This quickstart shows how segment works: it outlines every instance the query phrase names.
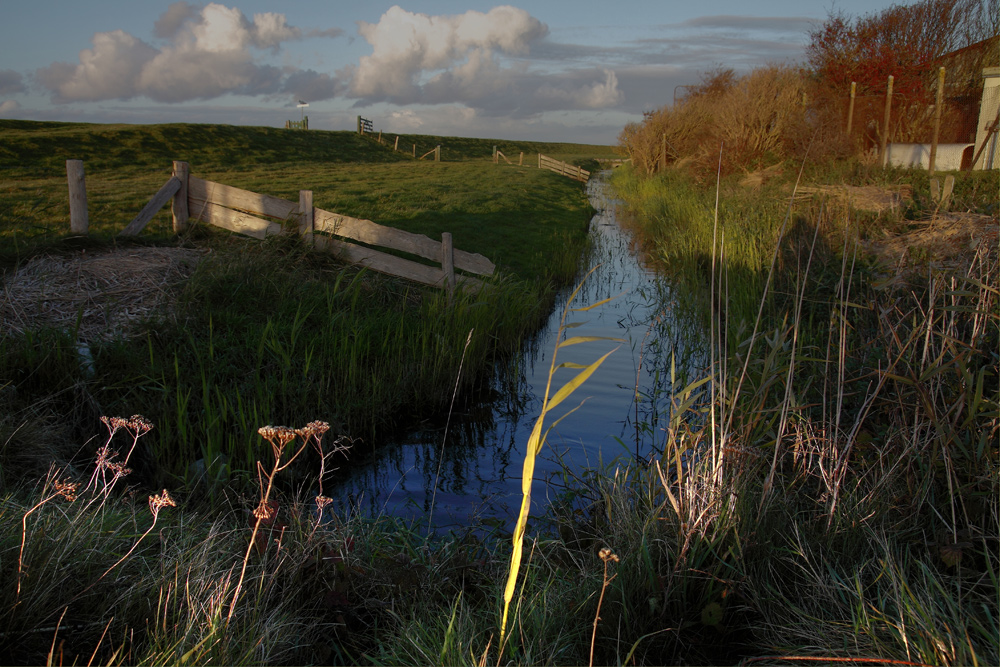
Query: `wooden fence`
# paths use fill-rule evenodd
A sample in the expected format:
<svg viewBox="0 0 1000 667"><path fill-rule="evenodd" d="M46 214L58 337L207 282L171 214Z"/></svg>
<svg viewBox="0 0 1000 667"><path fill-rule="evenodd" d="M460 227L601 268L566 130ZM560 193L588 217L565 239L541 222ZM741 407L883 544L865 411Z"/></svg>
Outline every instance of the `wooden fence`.
<svg viewBox="0 0 1000 667"><path fill-rule="evenodd" d="M585 183L589 180L590 172L581 167L572 165L541 154L538 155L538 167L547 169Z"/></svg>
<svg viewBox="0 0 1000 667"><path fill-rule="evenodd" d="M478 278L455 272L457 270L488 277L494 273L495 265L483 255L453 249L451 233L443 233L440 242L424 236L315 208L312 191L300 191L298 203L190 176L188 162L173 162L173 175L119 235L136 236L168 201L172 202L173 228L176 233L184 232L192 221L199 221L259 239L284 233L299 233L316 248L333 254L344 261L423 284L446 289L450 293L457 287L478 289L484 284ZM78 194L83 182L82 161L67 160L67 172L70 185L71 222L80 220L79 206L82 200L82 229L78 222L73 232L86 233L86 197ZM435 262L431 265L396 256L367 246L378 246Z"/></svg>

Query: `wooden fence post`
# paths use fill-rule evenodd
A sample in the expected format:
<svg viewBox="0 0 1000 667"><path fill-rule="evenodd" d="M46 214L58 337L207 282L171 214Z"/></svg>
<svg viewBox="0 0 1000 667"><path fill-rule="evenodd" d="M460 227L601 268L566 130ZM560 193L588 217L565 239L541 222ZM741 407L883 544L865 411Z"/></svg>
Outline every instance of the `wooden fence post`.
<svg viewBox="0 0 1000 667"><path fill-rule="evenodd" d="M847 121L846 134L850 136L852 129L854 110L856 95L856 82L852 81L851 83L850 96Z"/></svg>
<svg viewBox="0 0 1000 667"><path fill-rule="evenodd" d="M520 152L519 161L519 166L523 166L523 164L524 152L522 151Z"/></svg>
<svg viewBox="0 0 1000 667"><path fill-rule="evenodd" d="M444 276L444 285L448 294L450 299L455 289L454 254L452 234L448 232L442 233L441 252L441 263Z"/></svg>
<svg viewBox="0 0 1000 667"><path fill-rule="evenodd" d="M666 153L667 145L667 137L666 133L663 133L662 138L661 152L660 159L660 171L665 171L666 167L667 157Z"/></svg>
<svg viewBox="0 0 1000 667"><path fill-rule="evenodd" d="M933 176L935 171L936 159L939 137L942 112L945 77L945 67L940 67L938 73L938 81L936 99L932 140L929 157L929 176Z"/></svg>
<svg viewBox="0 0 1000 667"><path fill-rule="evenodd" d="M414 160L416 157L416 147L415 142L412 146L412 153Z"/></svg>
<svg viewBox="0 0 1000 667"><path fill-rule="evenodd" d="M182 233L187 230L189 216L188 203L188 184L190 168L188 162L178 161L173 161L173 176L177 178L180 182L180 187L173 197L171 206L173 230L176 235Z"/></svg>
<svg viewBox="0 0 1000 667"><path fill-rule="evenodd" d="M435 160L436 162L440 162L441 154L441 146L437 144L435 151Z"/></svg>
<svg viewBox="0 0 1000 667"><path fill-rule="evenodd" d="M887 166L887 144L890 121L891 113L891 102L894 78L892 75L888 75L888 80L884 114L883 129L880 144L880 148L879 159L882 166Z"/></svg>
<svg viewBox="0 0 1000 667"><path fill-rule="evenodd" d="M83 161L76 159L66 160L67 175L69 192L70 218L70 233L87 235L89 226L88 211Z"/></svg>
<svg viewBox="0 0 1000 667"><path fill-rule="evenodd" d="M399 138L398 134L395 139L394 148L394 152L398 150Z"/></svg>
<svg viewBox="0 0 1000 667"><path fill-rule="evenodd" d="M298 221L298 228L299 234L305 238L307 243L311 246L314 242L313 231L314 233L314 219L313 192L310 190L300 190L299 196Z"/></svg>

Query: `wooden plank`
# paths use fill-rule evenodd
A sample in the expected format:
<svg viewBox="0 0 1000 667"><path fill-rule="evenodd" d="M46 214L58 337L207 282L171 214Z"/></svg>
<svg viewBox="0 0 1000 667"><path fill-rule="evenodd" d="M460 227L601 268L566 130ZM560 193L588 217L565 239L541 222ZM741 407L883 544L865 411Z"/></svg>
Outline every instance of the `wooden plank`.
<svg viewBox="0 0 1000 667"><path fill-rule="evenodd" d="M172 223L174 233L179 234L187 230L188 216L188 182L190 175L189 163L182 161L173 161L173 175L179 179L181 184L172 201Z"/></svg>
<svg viewBox="0 0 1000 667"><path fill-rule="evenodd" d="M261 239L282 233L283 229L281 224L255 217L247 213L233 210L220 205L204 203L192 212L192 216L205 222L228 230Z"/></svg>
<svg viewBox="0 0 1000 667"><path fill-rule="evenodd" d="M122 236L137 236L157 212L169 201L171 201L174 195L181 187L181 180L173 175L143 208L139 213L119 234Z"/></svg>
<svg viewBox="0 0 1000 667"><path fill-rule="evenodd" d="M590 172L581 168L540 154L539 159L540 168L547 168L557 173L571 177L577 180L585 181L590 176Z"/></svg>
<svg viewBox="0 0 1000 667"><path fill-rule="evenodd" d="M454 266L454 250L452 242L452 236L449 232L442 233L441 250L441 257L440 261L444 280L444 285L449 294L453 294L456 284Z"/></svg>
<svg viewBox="0 0 1000 667"><path fill-rule="evenodd" d="M267 195L257 193L226 185L190 176L189 181L189 214L197 218L200 207L210 202L229 208L247 212L254 215L261 215L286 220L294 218L298 212L298 202L293 202Z"/></svg>
<svg viewBox="0 0 1000 667"><path fill-rule="evenodd" d="M445 287L445 274L440 268L421 264L372 249L359 246L321 235L315 236L316 248L333 254L344 261L361 265L372 270L438 288ZM461 288L477 290L482 288L484 282L469 276L455 275L456 285Z"/></svg>
<svg viewBox="0 0 1000 667"><path fill-rule="evenodd" d="M444 274L440 268L421 264L372 249L359 246L328 237L317 235L315 238L316 248L332 253L344 261L360 265L378 271L428 285L440 287L444 287Z"/></svg>
<svg viewBox="0 0 1000 667"><path fill-rule="evenodd" d="M70 218L70 229L73 234L87 235L89 228L88 210L83 161L78 159L68 159L66 163L69 196Z"/></svg>
<svg viewBox="0 0 1000 667"><path fill-rule="evenodd" d="M583 182L589 181L590 172L581 168L540 154L539 157L539 167L548 169L557 173L574 179Z"/></svg>
<svg viewBox="0 0 1000 667"><path fill-rule="evenodd" d="M369 244L397 250L435 261L439 261L441 256L441 243L425 236L385 226L367 220L357 219L316 208L314 221L315 231L321 231ZM496 266L484 256L455 249L454 254L454 266L458 269L482 275L492 275Z"/></svg>
<svg viewBox="0 0 1000 667"><path fill-rule="evenodd" d="M313 193L311 190L302 190L299 194L299 207L298 212L299 218L298 229L300 234L311 244L313 238L314 226L314 216Z"/></svg>

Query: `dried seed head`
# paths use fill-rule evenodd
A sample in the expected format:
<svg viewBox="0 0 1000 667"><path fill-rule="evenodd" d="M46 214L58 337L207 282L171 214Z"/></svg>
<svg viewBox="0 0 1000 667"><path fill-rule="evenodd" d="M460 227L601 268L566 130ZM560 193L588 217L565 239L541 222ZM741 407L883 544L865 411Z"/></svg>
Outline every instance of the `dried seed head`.
<svg viewBox="0 0 1000 667"><path fill-rule="evenodd" d="M296 430L285 426L263 426L258 429L259 434L274 445L283 446L292 441L297 435Z"/></svg>
<svg viewBox="0 0 1000 667"><path fill-rule="evenodd" d="M115 477L118 478L126 476L133 471L129 468L125 467L122 463L118 462L107 462L105 467L114 473Z"/></svg>
<svg viewBox="0 0 1000 667"><path fill-rule="evenodd" d="M619 557L615 554L614 554L610 548L604 547L599 552L599 556L604 563L610 562L608 561L618 562L620 561Z"/></svg>
<svg viewBox="0 0 1000 667"><path fill-rule="evenodd" d="M277 428L277 437L281 446L283 446L294 440L297 434L295 429L288 427L282 426Z"/></svg>
<svg viewBox="0 0 1000 667"><path fill-rule="evenodd" d="M253 512L254 517L262 521L266 521L274 517L276 513L277 503L273 501L268 501L266 502L262 500Z"/></svg>
<svg viewBox="0 0 1000 667"><path fill-rule="evenodd" d="M77 498L76 494L79 484L75 482L65 482L56 479L53 483L56 493L72 503Z"/></svg>
<svg viewBox="0 0 1000 667"><path fill-rule="evenodd" d="M153 428L153 424L151 422L141 415L133 415L127 423L130 428L136 432L137 437L144 434Z"/></svg>
<svg viewBox="0 0 1000 667"><path fill-rule="evenodd" d="M317 495L315 499L316 504L318 509L321 511L332 502L331 498L321 495Z"/></svg>
<svg viewBox="0 0 1000 667"><path fill-rule="evenodd" d="M176 503L169 495L168 491L165 488L162 493L153 496L149 496L149 504L150 510L155 519L162 508L167 506L176 507Z"/></svg>
<svg viewBox="0 0 1000 667"><path fill-rule="evenodd" d="M329 423L322 421L317 420L309 423L306 427L311 429L313 433L316 437L322 437L330 428Z"/></svg>

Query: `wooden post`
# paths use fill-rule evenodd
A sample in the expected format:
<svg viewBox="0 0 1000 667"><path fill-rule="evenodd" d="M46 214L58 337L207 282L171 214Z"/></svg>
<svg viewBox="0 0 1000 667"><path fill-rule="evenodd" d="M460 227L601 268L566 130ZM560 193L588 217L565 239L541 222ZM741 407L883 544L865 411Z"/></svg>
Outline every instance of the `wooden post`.
<svg viewBox="0 0 1000 667"><path fill-rule="evenodd" d="M362 123L362 118L359 114L357 117L357 131L359 135L363 134Z"/></svg>
<svg viewBox="0 0 1000 667"><path fill-rule="evenodd" d="M314 242L313 236L314 228L314 217L313 194L312 190L300 190L299 197L298 222L298 228L299 234L305 238L307 243L311 246Z"/></svg>
<svg viewBox="0 0 1000 667"><path fill-rule="evenodd" d="M68 181L70 213L70 229L73 234L87 235L89 226L86 190L83 161L75 159L66 160L67 177Z"/></svg>
<svg viewBox="0 0 1000 667"><path fill-rule="evenodd" d="M666 158L667 138L666 133L663 133L662 138L661 145L660 166L660 170L663 171L666 169Z"/></svg>
<svg viewBox="0 0 1000 667"><path fill-rule="evenodd" d="M541 169L542 167L541 163L542 161L542 156L540 152L538 155L538 168Z"/></svg>
<svg viewBox="0 0 1000 667"><path fill-rule="evenodd" d="M448 232L442 233L441 252L441 262L444 279L444 286L450 298L455 289L454 254L452 234Z"/></svg>
<svg viewBox="0 0 1000 667"><path fill-rule="evenodd" d="M938 82L936 98L934 121L932 140L929 157L929 175L933 176L936 164L936 156L938 145L942 112L945 77L945 68L940 66L938 74Z"/></svg>
<svg viewBox="0 0 1000 667"><path fill-rule="evenodd" d="M519 166L523 166L523 164L524 152L522 151L520 152L519 161Z"/></svg>
<svg viewBox="0 0 1000 667"><path fill-rule="evenodd" d="M884 114L883 129L880 144L880 149L879 158L882 166L887 166L887 144L890 121L891 113L891 102L894 77L889 75L888 80Z"/></svg>
<svg viewBox="0 0 1000 667"><path fill-rule="evenodd" d="M856 95L856 82L852 81L851 83L850 98L847 121L846 135L850 136L852 129L853 118Z"/></svg>
<svg viewBox="0 0 1000 667"><path fill-rule="evenodd" d="M395 139L394 148L394 152L398 150L399 138L398 134Z"/></svg>
<svg viewBox="0 0 1000 667"><path fill-rule="evenodd" d="M416 158L416 146L414 142L412 149L412 152L413 158Z"/></svg>
<svg viewBox="0 0 1000 667"><path fill-rule="evenodd" d="M441 150L441 146L437 144L435 151L435 160L436 162L440 162Z"/></svg>
<svg viewBox="0 0 1000 667"><path fill-rule="evenodd" d="M188 162L178 161L173 161L173 176L177 178L180 182L180 188L174 196L171 205L172 210L173 230L175 234L180 234L187 230L189 216L188 203L188 184L190 168Z"/></svg>
<svg viewBox="0 0 1000 667"><path fill-rule="evenodd" d="M378 137L378 142L381 146L382 142L382 132L380 129Z"/></svg>

